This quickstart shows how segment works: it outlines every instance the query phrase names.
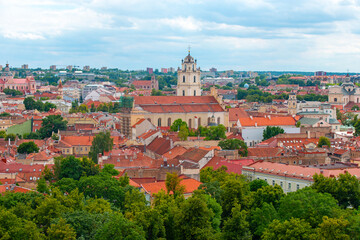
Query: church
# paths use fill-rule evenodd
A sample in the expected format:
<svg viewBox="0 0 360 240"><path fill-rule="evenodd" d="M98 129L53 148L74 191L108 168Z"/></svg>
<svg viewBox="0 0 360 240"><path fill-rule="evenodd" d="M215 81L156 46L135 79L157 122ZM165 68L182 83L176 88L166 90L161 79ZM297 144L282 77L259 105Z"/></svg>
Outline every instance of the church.
<svg viewBox="0 0 360 240"><path fill-rule="evenodd" d="M337 85L329 87L329 93L328 95L329 99L329 103L332 104L345 105L351 102L356 103L360 103L360 88L355 85L350 81L350 77L348 73L345 79L344 83L340 86Z"/></svg>
<svg viewBox="0 0 360 240"><path fill-rule="evenodd" d="M1 74L0 79L0 90L2 93L5 88L17 90L23 93L28 94L32 94L36 92L36 86L34 78L31 76L29 76L23 79L15 79L10 71L9 64L6 64L6 66Z"/></svg>
<svg viewBox="0 0 360 240"><path fill-rule="evenodd" d="M212 87L210 96L201 96L200 68L197 68L197 61L191 56L189 51L188 55L182 61L182 66L178 69L177 96L134 96L132 104L132 108L122 112L121 127L120 131L127 136L131 136L131 127L143 119L147 119L153 124L158 127L170 127L176 119L181 119L187 123L190 128L196 129L200 126L206 126L222 124L227 127L229 122L228 113L222 103L222 98L217 93L216 89Z"/></svg>

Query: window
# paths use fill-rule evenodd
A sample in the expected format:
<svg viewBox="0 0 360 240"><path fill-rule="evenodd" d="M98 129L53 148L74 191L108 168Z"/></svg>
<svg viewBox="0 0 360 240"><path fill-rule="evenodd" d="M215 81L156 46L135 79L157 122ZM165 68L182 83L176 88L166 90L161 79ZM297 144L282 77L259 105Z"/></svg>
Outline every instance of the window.
<svg viewBox="0 0 360 240"><path fill-rule="evenodd" d="M264 180L267 182L267 181L266 177Z"/></svg>
<svg viewBox="0 0 360 240"><path fill-rule="evenodd" d="M161 118L158 118L158 127L161 127Z"/></svg>
<svg viewBox="0 0 360 240"><path fill-rule="evenodd" d="M280 185L282 189L283 187L283 182L281 180Z"/></svg>
<svg viewBox="0 0 360 240"><path fill-rule="evenodd" d="M210 117L208 117L208 120L207 125L210 125Z"/></svg>
<svg viewBox="0 0 360 240"><path fill-rule="evenodd" d="M194 90L194 96L196 96L196 90Z"/></svg>
<svg viewBox="0 0 360 240"><path fill-rule="evenodd" d="M183 76L183 83L185 83L185 76Z"/></svg>
<svg viewBox="0 0 360 240"><path fill-rule="evenodd" d="M196 81L196 76L194 76L194 84Z"/></svg>
<svg viewBox="0 0 360 240"><path fill-rule="evenodd" d="M183 96L185 96L185 90L183 90Z"/></svg>
<svg viewBox="0 0 360 240"><path fill-rule="evenodd" d="M334 98L334 102L337 102L337 98Z"/></svg>
<svg viewBox="0 0 360 240"><path fill-rule="evenodd" d="M67 149L67 153L69 153L69 149Z"/></svg>
<svg viewBox="0 0 360 240"><path fill-rule="evenodd" d="M190 118L188 121L188 127L191 128L192 128L192 123L191 125L192 122Z"/></svg>
<svg viewBox="0 0 360 240"><path fill-rule="evenodd" d="M291 190L291 183L288 183L288 189Z"/></svg>
<svg viewBox="0 0 360 240"><path fill-rule="evenodd" d="M272 184L274 187L275 184L275 180L272 180Z"/></svg>
<svg viewBox="0 0 360 240"><path fill-rule="evenodd" d="M171 118L168 118L168 125L170 128L171 124Z"/></svg>
<svg viewBox="0 0 360 240"><path fill-rule="evenodd" d="M299 184L298 183L296 188L297 188L298 191L300 188Z"/></svg>
<svg viewBox="0 0 360 240"><path fill-rule="evenodd" d="M217 119L217 123L219 126L220 122L220 117L218 117Z"/></svg>
<svg viewBox="0 0 360 240"><path fill-rule="evenodd" d="M32 181L32 177L28 178L31 180L29 181Z"/></svg>
<svg viewBox="0 0 360 240"><path fill-rule="evenodd" d="M201 118L198 118L198 127L201 126Z"/></svg>
<svg viewBox="0 0 360 240"><path fill-rule="evenodd" d="M34 173L36 170L37 169L33 169Z"/></svg>

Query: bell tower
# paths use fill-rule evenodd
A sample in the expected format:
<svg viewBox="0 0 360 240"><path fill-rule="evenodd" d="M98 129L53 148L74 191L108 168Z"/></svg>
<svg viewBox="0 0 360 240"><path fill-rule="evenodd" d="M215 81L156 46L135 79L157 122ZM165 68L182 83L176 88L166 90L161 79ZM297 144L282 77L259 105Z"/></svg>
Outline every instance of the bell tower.
<svg viewBox="0 0 360 240"><path fill-rule="evenodd" d="M177 75L178 73L177 92L177 96L201 96L200 70L200 68L197 68L197 60L193 58L190 54L190 48L188 51L188 55L182 60L182 64L181 68L178 68Z"/></svg>
<svg viewBox="0 0 360 240"><path fill-rule="evenodd" d="M297 100L296 95L295 93L291 93L289 94L288 105L288 113L292 115L296 115L297 113Z"/></svg>

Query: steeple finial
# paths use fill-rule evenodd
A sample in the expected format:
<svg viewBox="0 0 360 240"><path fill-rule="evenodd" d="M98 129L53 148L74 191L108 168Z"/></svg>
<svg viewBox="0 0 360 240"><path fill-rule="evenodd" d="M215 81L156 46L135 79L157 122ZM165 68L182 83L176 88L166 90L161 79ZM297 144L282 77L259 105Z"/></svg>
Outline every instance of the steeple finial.
<svg viewBox="0 0 360 240"><path fill-rule="evenodd" d="M188 53L190 56L190 48L191 48L189 44L188 49Z"/></svg>

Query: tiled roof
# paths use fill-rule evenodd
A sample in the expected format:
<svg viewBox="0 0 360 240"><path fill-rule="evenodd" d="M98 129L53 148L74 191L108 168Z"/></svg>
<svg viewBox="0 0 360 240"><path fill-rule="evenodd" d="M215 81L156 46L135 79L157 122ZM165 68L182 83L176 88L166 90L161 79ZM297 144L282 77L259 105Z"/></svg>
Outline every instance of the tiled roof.
<svg viewBox="0 0 360 240"><path fill-rule="evenodd" d="M152 195L162 190L166 191L166 188L165 181L160 181L162 182L146 183L145 183L141 185L144 190L149 194ZM185 194L190 193L191 193L199 187L202 183L194 179L190 178L186 179L184 179L179 183L184 186L185 186Z"/></svg>
<svg viewBox="0 0 360 240"><path fill-rule="evenodd" d="M275 116L273 117L252 117L252 119L249 117L243 118L239 118L240 122L242 127L264 126L295 126L296 122L294 118L290 116L286 116L282 117Z"/></svg>
<svg viewBox="0 0 360 240"><path fill-rule="evenodd" d="M281 153L282 149L278 147L273 148L269 147L249 147L248 150L248 156L251 157L273 157L277 156Z"/></svg>
<svg viewBox="0 0 360 240"><path fill-rule="evenodd" d="M92 145L92 141L94 137L95 136L62 136L60 142L62 142L69 145L74 146L90 146Z"/></svg>
<svg viewBox="0 0 360 240"><path fill-rule="evenodd" d="M163 158L164 157L168 159L172 159L180 155L184 154L187 150L187 149L181 146L177 146L173 148L169 151L163 154Z"/></svg>
<svg viewBox="0 0 360 240"><path fill-rule="evenodd" d="M151 151L160 155L162 155L170 150L171 146L171 143L169 139L162 138L160 137L156 137L147 147L147 149Z"/></svg>
<svg viewBox="0 0 360 240"><path fill-rule="evenodd" d="M209 152L209 150L205 150L197 148L189 148L184 154L180 155L177 157L176 158L180 160L189 160L197 163L198 162L202 159L203 159L205 155Z"/></svg>
<svg viewBox="0 0 360 240"><path fill-rule="evenodd" d="M244 118L249 117L248 113L246 112L244 108L230 108L229 111L229 121L236 121L240 118Z"/></svg>

